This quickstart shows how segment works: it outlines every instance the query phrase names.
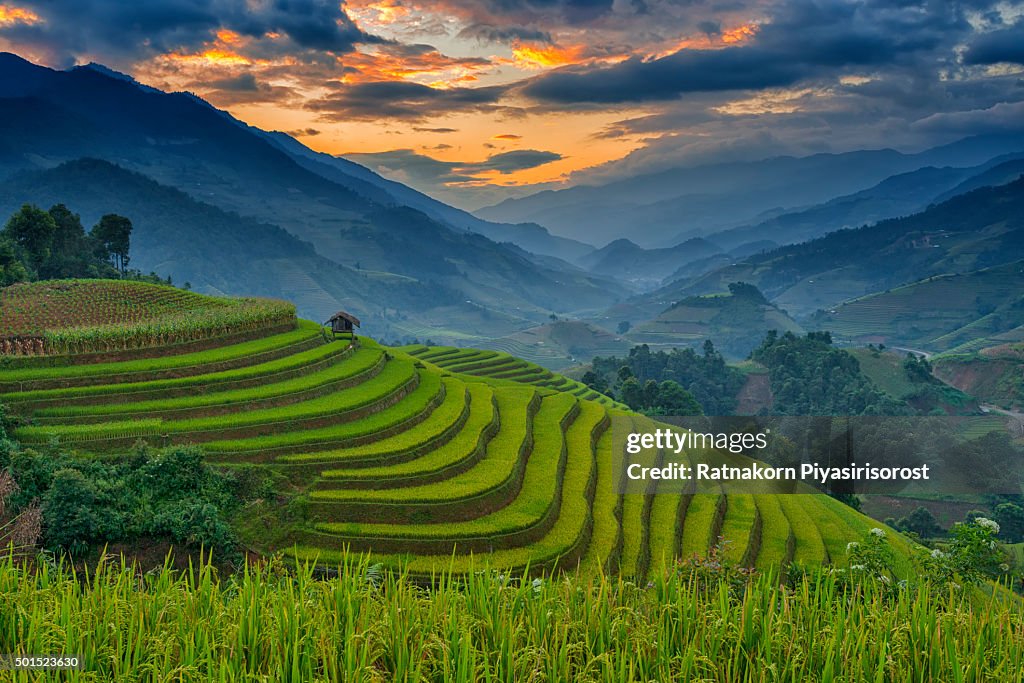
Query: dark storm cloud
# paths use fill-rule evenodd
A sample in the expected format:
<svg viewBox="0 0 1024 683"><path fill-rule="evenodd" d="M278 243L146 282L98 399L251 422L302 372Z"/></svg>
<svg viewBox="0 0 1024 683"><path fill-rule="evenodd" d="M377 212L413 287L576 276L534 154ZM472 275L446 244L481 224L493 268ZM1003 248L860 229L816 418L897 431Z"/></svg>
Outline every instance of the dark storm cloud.
<svg viewBox="0 0 1024 683"><path fill-rule="evenodd" d="M336 0L271 0L255 3L244 0L25 0L17 4L32 10L43 20L31 26L13 25L1 30L0 35L51 54L55 61L70 63L85 55L99 55L105 60L128 60L141 59L156 53L194 49L211 40L218 29L228 29L243 35L258 37L273 32L286 36L294 47L335 52L349 52L355 43L380 41L358 29Z"/></svg>
<svg viewBox="0 0 1024 683"><path fill-rule="evenodd" d="M1015 25L979 35L970 43L964 55L964 63L974 65L986 65L1006 62L1024 64L1024 20L1018 20Z"/></svg>
<svg viewBox="0 0 1024 683"><path fill-rule="evenodd" d="M858 3L804 0L780 5L749 43L721 49L685 49L659 59L647 60L635 57L614 66L597 68L569 67L538 77L523 88L525 94L542 102L562 104L579 103L611 104L671 100L688 93L760 89L786 86L817 77L836 77L853 68L913 68L933 70L942 59L951 59L954 42L970 30L959 4L930 1L895 4L880 0L869 0Z"/></svg>
<svg viewBox="0 0 1024 683"><path fill-rule="evenodd" d="M524 93L533 99L553 103L573 103L577 102L609 104L673 99L684 93L759 88L790 85L808 73L804 65L777 59L766 50L747 48L729 48L722 50L685 50L657 60L647 61L635 57L611 67L596 69L566 69L538 78L524 88Z"/></svg>
<svg viewBox="0 0 1024 683"><path fill-rule="evenodd" d="M607 14L613 9L613 0L464 0L453 4L472 4L494 15L512 17L523 17L560 16L571 22L584 23Z"/></svg>
<svg viewBox="0 0 1024 683"><path fill-rule="evenodd" d="M552 37L549 32L537 29L519 26L499 26L488 24L471 24L459 32L458 37L473 39L483 42L494 43L511 43L517 41L552 43Z"/></svg>
<svg viewBox="0 0 1024 683"><path fill-rule="evenodd" d="M553 152L534 150L518 150L493 155L483 162L471 165L472 168L477 168L481 170L493 170L505 175L518 171L532 168L561 159L561 155Z"/></svg>
<svg viewBox="0 0 1024 683"><path fill-rule="evenodd" d="M264 102L287 103L294 101L296 94L292 88L271 85L256 78L253 74L247 72L231 77L211 80L202 84L201 95L216 106L225 107L240 104L248 104Z"/></svg>
<svg viewBox="0 0 1024 683"><path fill-rule="evenodd" d="M537 167L563 158L560 154L538 150L524 150L495 154L480 162L442 161L416 152L410 149L401 149L378 153L346 155L346 158L368 166L385 174L400 172L403 181L409 181L421 187L438 188L448 185L475 182L480 174L490 171L495 171L503 175Z"/></svg>
<svg viewBox="0 0 1024 683"><path fill-rule="evenodd" d="M499 107L498 102L508 89L502 86L441 89L406 81L377 81L340 86L336 92L323 98L306 103L306 108L320 113L322 118L335 121L358 120L378 120L387 118L417 121L434 116L467 111L497 111L505 108Z"/></svg>
<svg viewBox="0 0 1024 683"><path fill-rule="evenodd" d="M260 90L260 85L257 81L255 75L249 72L245 72L236 76L213 80L208 83L209 87L218 90L241 92L256 92Z"/></svg>

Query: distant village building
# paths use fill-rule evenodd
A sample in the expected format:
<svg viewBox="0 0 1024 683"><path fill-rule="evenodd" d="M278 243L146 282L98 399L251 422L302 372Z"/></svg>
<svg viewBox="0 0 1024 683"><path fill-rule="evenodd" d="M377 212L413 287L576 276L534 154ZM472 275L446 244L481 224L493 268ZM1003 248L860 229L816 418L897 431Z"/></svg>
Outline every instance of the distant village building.
<svg viewBox="0 0 1024 683"><path fill-rule="evenodd" d="M324 325L329 325L332 333L335 337L339 334L350 334L354 340L356 338L355 328L361 327L360 320L351 314L344 311L337 311Z"/></svg>

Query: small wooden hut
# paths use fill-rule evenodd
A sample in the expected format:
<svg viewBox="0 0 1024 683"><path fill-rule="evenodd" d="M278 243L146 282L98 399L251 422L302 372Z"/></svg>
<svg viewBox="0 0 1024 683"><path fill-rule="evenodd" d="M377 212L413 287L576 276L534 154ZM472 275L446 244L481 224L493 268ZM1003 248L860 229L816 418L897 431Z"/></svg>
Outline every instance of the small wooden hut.
<svg viewBox="0 0 1024 683"><path fill-rule="evenodd" d="M360 327L360 320L351 314L344 311L338 311L329 318L329 320L324 323L325 327L329 325L333 336L337 337L338 334L350 334L353 339L355 339L355 328Z"/></svg>

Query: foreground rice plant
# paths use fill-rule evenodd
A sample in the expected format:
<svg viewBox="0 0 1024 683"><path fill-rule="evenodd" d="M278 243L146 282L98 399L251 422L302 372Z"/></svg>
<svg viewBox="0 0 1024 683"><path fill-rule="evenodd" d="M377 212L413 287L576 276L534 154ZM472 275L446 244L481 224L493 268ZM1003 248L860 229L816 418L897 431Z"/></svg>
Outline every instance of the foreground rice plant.
<svg viewBox="0 0 1024 683"><path fill-rule="evenodd" d="M8 559L0 563L0 652L80 655L85 666L69 680L472 681L776 681L940 681L1017 680L1024 664L1024 621L1016 598L920 590L888 591L867 586L852 589L826 572L803 578L788 589L767 573L738 588L734 581L711 582L672 568L643 587L618 579L570 574L518 582L490 571L457 580L440 575L430 590L374 566L364 557L346 556L333 578L317 579L310 567L252 566L223 580L207 565L180 574L167 570L141 575L121 564L102 564L86 576L43 564L29 570ZM8 674L14 680L37 680L35 672Z"/></svg>

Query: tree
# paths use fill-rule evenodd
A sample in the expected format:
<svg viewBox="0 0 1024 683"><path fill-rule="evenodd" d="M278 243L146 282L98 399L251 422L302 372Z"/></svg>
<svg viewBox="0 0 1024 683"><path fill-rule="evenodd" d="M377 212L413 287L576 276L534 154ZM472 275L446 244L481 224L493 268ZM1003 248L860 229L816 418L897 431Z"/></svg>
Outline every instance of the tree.
<svg viewBox="0 0 1024 683"><path fill-rule="evenodd" d="M91 275L90 269L97 265L94 254L96 246L86 234L79 215L72 212L63 204L57 204L49 209L48 213L54 222L55 228L49 257L39 270L39 277L44 278L85 277Z"/></svg>
<svg viewBox="0 0 1024 683"><path fill-rule="evenodd" d="M635 377L628 377L622 384L620 390L620 400L632 409L637 410L643 409L644 399L644 393L643 388L639 382Z"/></svg>
<svg viewBox="0 0 1024 683"><path fill-rule="evenodd" d="M43 498L42 510L45 526L45 537L47 546L52 549L62 548L74 555L85 551L97 533L99 524L95 514L96 492L94 484L78 470L66 468L54 473L52 484Z"/></svg>
<svg viewBox="0 0 1024 683"><path fill-rule="evenodd" d="M91 230L91 236L97 240L100 255L105 258L113 258L116 266L122 273L126 272L127 265L129 261L130 237L133 227L130 219L114 214L107 214L102 217L97 225Z"/></svg>
<svg viewBox="0 0 1024 683"><path fill-rule="evenodd" d="M609 388L607 381L603 375L596 373L592 370L588 370L582 377L582 382L591 388L601 393L607 393Z"/></svg>
<svg viewBox="0 0 1024 683"><path fill-rule="evenodd" d="M9 219L2 233L19 248L24 252L32 268L37 268L48 258L56 229L56 225L52 217L46 212L35 206L26 204Z"/></svg>
<svg viewBox="0 0 1024 683"><path fill-rule="evenodd" d="M703 415L703 410L692 394L684 389L681 385L671 380L659 383L655 405L663 410L666 415L674 415L697 416Z"/></svg>
<svg viewBox="0 0 1024 683"><path fill-rule="evenodd" d="M753 302L761 304L769 303L762 293L756 286L743 282L733 282L728 285L728 289L733 297L747 299Z"/></svg>
<svg viewBox="0 0 1024 683"><path fill-rule="evenodd" d="M17 256L17 252L14 242L0 234L0 288L18 282L27 281L29 278L29 274L23 263Z"/></svg>
<svg viewBox="0 0 1024 683"><path fill-rule="evenodd" d="M1016 504L1007 502L999 504L995 507L993 516L995 521L999 524L1004 541L1010 543L1017 543L1024 540L1024 509Z"/></svg>
<svg viewBox="0 0 1024 683"><path fill-rule="evenodd" d="M915 534L921 538L931 538L942 534L944 531L937 521L932 512L923 506L919 506L906 517L902 518L897 522L896 527L901 531L910 532Z"/></svg>
<svg viewBox="0 0 1024 683"><path fill-rule="evenodd" d="M617 329L617 333L621 335L627 333L631 328L631 323L628 321L622 321L618 323Z"/></svg>

